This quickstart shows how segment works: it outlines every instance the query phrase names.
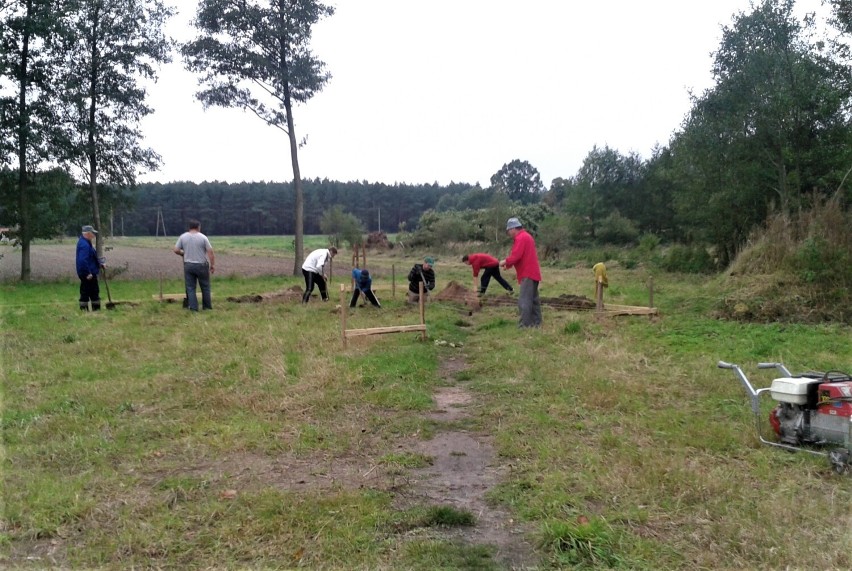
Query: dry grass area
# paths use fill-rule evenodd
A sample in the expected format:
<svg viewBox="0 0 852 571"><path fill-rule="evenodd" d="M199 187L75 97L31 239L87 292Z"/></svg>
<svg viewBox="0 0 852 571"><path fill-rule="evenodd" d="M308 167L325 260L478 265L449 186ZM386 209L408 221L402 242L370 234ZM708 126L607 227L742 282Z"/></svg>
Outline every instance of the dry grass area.
<svg viewBox="0 0 852 571"><path fill-rule="evenodd" d="M720 315L742 321L811 323L830 322L852 323L852 213L841 207L839 195L830 200L794 215L776 214L769 219L765 227L757 231L729 269L725 289L730 292L719 303Z"/></svg>

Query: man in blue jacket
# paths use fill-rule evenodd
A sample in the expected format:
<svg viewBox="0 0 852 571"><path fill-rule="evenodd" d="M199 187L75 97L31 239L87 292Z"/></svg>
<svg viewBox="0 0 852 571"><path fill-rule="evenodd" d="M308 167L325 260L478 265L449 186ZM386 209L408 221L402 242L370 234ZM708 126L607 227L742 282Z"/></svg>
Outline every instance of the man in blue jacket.
<svg viewBox="0 0 852 571"><path fill-rule="evenodd" d="M76 250L76 269L80 282L80 292L79 305L81 310L88 311L90 301L92 311L100 310L100 303L98 277L100 269L104 266L98 258L96 250L92 243L97 232L91 225L84 225L81 231Z"/></svg>
<svg viewBox="0 0 852 571"><path fill-rule="evenodd" d="M349 306L351 308L355 307L360 294L364 295L365 299L369 301L374 307L381 307L377 298L371 288L372 281L371 276L368 270L356 268L352 270L352 278L354 282L353 293Z"/></svg>

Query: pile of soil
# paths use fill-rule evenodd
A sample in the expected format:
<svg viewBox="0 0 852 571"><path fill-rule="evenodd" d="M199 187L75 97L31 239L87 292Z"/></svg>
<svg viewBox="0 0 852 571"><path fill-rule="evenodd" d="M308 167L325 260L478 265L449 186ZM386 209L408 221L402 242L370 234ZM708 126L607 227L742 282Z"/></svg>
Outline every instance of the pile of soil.
<svg viewBox="0 0 852 571"><path fill-rule="evenodd" d="M273 302L278 303L285 302L300 301L303 295L304 291L299 285L294 285L289 288L278 291L261 294L252 294L240 296L233 296L226 298L228 302L241 303L252 303Z"/></svg>
<svg viewBox="0 0 852 571"><path fill-rule="evenodd" d="M387 237L386 232L375 231L368 234L365 245L370 248L386 249L390 249L393 247Z"/></svg>
<svg viewBox="0 0 852 571"><path fill-rule="evenodd" d="M461 303L472 309L479 309L481 305L480 301L475 292L474 292L455 281L450 281L443 291L432 297L435 301L447 301Z"/></svg>
<svg viewBox="0 0 852 571"><path fill-rule="evenodd" d="M447 301L461 303L469 307L478 308L485 306L512 306L517 305L517 296L510 294L486 295L480 298L475 292L452 280L443 291L432 298L437 301ZM551 308L565 310L594 310L596 306L595 302L587 297L568 294L563 294L557 297L540 297L541 304Z"/></svg>

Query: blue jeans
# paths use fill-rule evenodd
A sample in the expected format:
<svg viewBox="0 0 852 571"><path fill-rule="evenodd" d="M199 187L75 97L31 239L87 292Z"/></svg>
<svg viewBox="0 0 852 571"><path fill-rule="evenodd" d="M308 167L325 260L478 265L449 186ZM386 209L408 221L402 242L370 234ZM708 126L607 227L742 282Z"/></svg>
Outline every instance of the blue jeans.
<svg viewBox="0 0 852 571"><path fill-rule="evenodd" d="M539 282L532 280L528 278L524 278L521 282L518 300L518 305L520 316L519 323L519 327L523 328L532 327L540 327L542 323L542 317L540 300L538 290Z"/></svg>
<svg viewBox="0 0 852 571"><path fill-rule="evenodd" d="M192 263L188 262L184 264L186 296L188 301L188 309L192 311L198 311L198 301L196 293L196 284L201 287L202 297L202 309L212 309L210 281L209 264L205 263Z"/></svg>

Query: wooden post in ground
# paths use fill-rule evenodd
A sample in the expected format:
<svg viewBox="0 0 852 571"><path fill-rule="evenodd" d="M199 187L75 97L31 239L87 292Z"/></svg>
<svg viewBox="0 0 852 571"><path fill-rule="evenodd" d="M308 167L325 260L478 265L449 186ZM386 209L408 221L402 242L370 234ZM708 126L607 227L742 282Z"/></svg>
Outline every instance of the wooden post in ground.
<svg viewBox="0 0 852 571"><path fill-rule="evenodd" d="M424 283L421 280L419 283L419 300L420 322L421 325L425 326L425 297ZM421 340L426 342L426 333L425 327L421 333Z"/></svg>
<svg viewBox="0 0 852 571"><path fill-rule="evenodd" d="M596 279L596 312L603 312L603 285L601 280Z"/></svg>
<svg viewBox="0 0 852 571"><path fill-rule="evenodd" d="M392 264L392 298L395 299L395 264Z"/></svg>
<svg viewBox="0 0 852 571"><path fill-rule="evenodd" d="M347 347L346 327L347 315L347 305L345 302L345 288L344 284L340 284L340 304L341 326L341 331L344 348Z"/></svg>
<svg viewBox="0 0 852 571"><path fill-rule="evenodd" d="M649 281L649 308L654 308L654 285L653 276L650 276ZM653 315L649 313L649 320L653 322Z"/></svg>
<svg viewBox="0 0 852 571"><path fill-rule="evenodd" d="M362 259L363 267L367 267L366 249L366 245L362 243L361 245L362 251Z"/></svg>

